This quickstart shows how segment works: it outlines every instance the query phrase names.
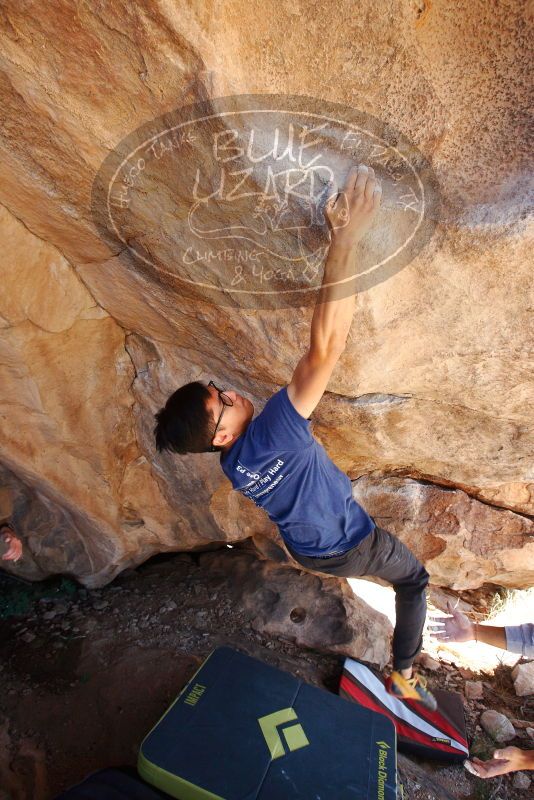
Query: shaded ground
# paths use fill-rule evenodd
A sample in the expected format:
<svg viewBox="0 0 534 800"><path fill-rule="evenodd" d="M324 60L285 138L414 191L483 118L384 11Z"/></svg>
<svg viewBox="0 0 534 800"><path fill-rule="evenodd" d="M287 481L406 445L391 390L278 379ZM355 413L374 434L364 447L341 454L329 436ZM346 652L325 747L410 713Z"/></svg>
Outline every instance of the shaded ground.
<svg viewBox="0 0 534 800"><path fill-rule="evenodd" d="M64 578L26 586L0 576L0 647L2 690L0 705L0 800L48 800L90 772L106 766L135 765L140 742L213 648L225 643L318 686L336 693L344 658L300 646L279 637L265 636L253 627L250 614L235 601L235 589L206 567L210 555L183 554L156 560L121 574L110 586L91 592ZM447 800L451 798L490 799L534 796L529 792L512 789L510 777L489 782L470 777L463 768L425 764L400 757L399 762L407 797L411 800ZM507 672L486 683L485 699L467 707L469 735L475 738L473 750L486 755L492 745L476 727L481 702L518 718L529 703L514 696ZM430 684L462 688L463 677L450 665L428 673ZM240 558L239 548L222 551L222 558ZM526 747L525 733L512 743ZM292 571L292 580L298 580L299 571Z"/></svg>

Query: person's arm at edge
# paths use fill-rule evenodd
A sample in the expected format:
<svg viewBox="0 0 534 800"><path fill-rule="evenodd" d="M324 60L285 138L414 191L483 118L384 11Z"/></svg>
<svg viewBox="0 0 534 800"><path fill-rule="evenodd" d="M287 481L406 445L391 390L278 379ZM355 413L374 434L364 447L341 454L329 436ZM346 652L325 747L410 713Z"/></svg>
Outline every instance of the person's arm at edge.
<svg viewBox="0 0 534 800"><path fill-rule="evenodd" d="M518 653L528 658L534 657L534 623L524 623L519 625L509 625L505 626L506 645L506 649L514 653Z"/></svg>
<svg viewBox="0 0 534 800"><path fill-rule="evenodd" d="M482 625L472 621L463 613L455 608L447 600L447 607L450 617L431 617L431 622L436 623L428 628L432 636L439 641L448 642L458 642L479 641L503 649L507 649L507 644L505 632L505 628L501 626Z"/></svg>

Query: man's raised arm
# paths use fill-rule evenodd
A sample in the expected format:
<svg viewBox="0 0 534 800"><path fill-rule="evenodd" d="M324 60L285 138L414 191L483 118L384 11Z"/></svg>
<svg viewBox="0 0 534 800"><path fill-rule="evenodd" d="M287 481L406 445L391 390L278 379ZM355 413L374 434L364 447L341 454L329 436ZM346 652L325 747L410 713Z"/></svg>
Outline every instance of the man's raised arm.
<svg viewBox="0 0 534 800"><path fill-rule="evenodd" d="M364 165L350 168L343 190L333 193L325 208L325 213L331 232L331 242L325 266L322 285L312 319L310 349L320 352L332 349L344 349L350 328L355 306L357 245L369 228L380 205L381 189L375 178L374 170Z"/></svg>
<svg viewBox="0 0 534 800"><path fill-rule="evenodd" d="M303 417L308 418L322 397L336 363L345 347L355 307L357 245L369 228L380 206L381 188L375 179L374 170L364 165L350 169L343 189L338 192L335 188L325 207L325 214L331 233L331 242L324 269L323 279L312 318L309 349L299 361L287 390L289 398L296 409Z"/></svg>

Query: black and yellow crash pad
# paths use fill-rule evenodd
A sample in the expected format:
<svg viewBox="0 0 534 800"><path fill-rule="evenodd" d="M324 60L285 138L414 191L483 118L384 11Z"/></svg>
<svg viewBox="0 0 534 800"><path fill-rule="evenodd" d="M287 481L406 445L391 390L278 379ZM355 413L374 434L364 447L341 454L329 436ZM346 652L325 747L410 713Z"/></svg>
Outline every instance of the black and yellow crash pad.
<svg viewBox="0 0 534 800"><path fill-rule="evenodd" d="M393 800L396 796L396 737L394 724L383 715L345 700L329 692L307 684L288 673L228 647L218 647L210 654L168 710L141 743L137 769L144 780L178 800L375 800Z"/></svg>

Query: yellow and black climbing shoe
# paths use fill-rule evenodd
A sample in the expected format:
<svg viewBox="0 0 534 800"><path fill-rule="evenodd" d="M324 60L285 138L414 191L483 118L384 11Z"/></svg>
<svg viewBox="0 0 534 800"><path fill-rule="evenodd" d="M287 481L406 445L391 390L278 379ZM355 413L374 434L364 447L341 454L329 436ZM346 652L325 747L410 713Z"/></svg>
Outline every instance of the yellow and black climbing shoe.
<svg viewBox="0 0 534 800"><path fill-rule="evenodd" d="M390 676L386 679L386 685L387 691L400 699L411 699L421 702L424 707L434 712L437 708L437 703L435 698L432 693L428 690L426 680L423 676L416 674L411 678L404 678L399 671L393 671Z"/></svg>

